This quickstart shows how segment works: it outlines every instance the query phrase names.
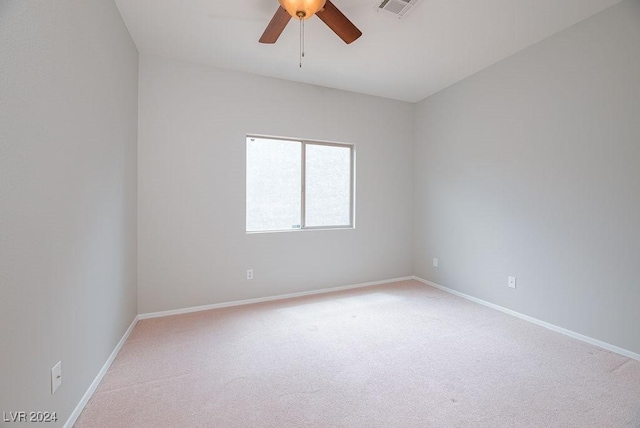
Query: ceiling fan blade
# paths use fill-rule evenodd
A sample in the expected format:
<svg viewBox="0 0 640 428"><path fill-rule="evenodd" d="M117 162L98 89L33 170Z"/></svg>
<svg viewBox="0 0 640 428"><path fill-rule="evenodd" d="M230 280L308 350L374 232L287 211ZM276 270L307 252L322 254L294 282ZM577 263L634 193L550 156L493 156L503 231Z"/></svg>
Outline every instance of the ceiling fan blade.
<svg viewBox="0 0 640 428"><path fill-rule="evenodd" d="M272 44L276 42L291 18L291 16L283 7L279 7L259 40L260 43Z"/></svg>
<svg viewBox="0 0 640 428"><path fill-rule="evenodd" d="M361 36L362 32L334 5L331 1L327 0L323 10L316 13L317 16L341 38L345 43L350 44Z"/></svg>

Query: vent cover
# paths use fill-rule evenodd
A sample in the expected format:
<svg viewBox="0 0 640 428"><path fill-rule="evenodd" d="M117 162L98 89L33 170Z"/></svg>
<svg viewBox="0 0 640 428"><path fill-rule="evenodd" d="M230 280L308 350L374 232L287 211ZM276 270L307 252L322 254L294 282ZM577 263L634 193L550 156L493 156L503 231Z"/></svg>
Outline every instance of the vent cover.
<svg viewBox="0 0 640 428"><path fill-rule="evenodd" d="M383 0L377 8L378 11L384 11L395 15L399 18L403 17L413 8L422 1L420 0Z"/></svg>

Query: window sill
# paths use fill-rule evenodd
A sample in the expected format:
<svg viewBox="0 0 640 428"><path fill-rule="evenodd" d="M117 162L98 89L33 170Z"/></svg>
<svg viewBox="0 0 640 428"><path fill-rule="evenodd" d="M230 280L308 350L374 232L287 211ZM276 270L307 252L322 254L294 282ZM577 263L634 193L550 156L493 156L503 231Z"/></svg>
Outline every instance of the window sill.
<svg viewBox="0 0 640 428"><path fill-rule="evenodd" d="M253 235L279 233L305 232L326 231L352 230L355 230L355 226L340 226L338 227L318 227L314 228L294 229L279 230L259 231L245 231L246 235Z"/></svg>

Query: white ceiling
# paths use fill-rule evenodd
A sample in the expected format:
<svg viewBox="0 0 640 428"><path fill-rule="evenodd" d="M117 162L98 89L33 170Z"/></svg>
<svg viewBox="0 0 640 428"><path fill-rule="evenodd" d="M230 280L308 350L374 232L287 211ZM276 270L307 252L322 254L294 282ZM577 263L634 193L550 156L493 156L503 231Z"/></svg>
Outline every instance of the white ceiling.
<svg viewBox="0 0 640 428"><path fill-rule="evenodd" d="M306 56L301 70L298 66L299 29L297 21L292 19L275 45L259 44L258 40L279 5L276 0L115 0L129 30L140 52L289 80L407 101L416 102L481 70L494 63L621 1L619 0L424 0L403 19L375 9L381 0L331 0L363 33L363 37L347 46L315 16L306 21Z"/></svg>

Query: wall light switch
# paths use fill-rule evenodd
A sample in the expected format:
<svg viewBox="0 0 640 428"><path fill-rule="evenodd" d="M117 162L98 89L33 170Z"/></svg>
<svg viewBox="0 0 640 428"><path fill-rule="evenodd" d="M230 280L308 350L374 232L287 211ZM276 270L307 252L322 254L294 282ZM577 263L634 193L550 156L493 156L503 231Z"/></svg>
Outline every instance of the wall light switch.
<svg viewBox="0 0 640 428"><path fill-rule="evenodd" d="M254 270L250 269L248 270L247 271L247 280L252 280L253 278L253 271Z"/></svg>
<svg viewBox="0 0 640 428"><path fill-rule="evenodd" d="M438 267L438 258L433 258L433 267Z"/></svg>
<svg viewBox="0 0 640 428"><path fill-rule="evenodd" d="M515 289L516 287L516 279L517 278L509 276L511 277L508 277L508 287L511 288Z"/></svg>

